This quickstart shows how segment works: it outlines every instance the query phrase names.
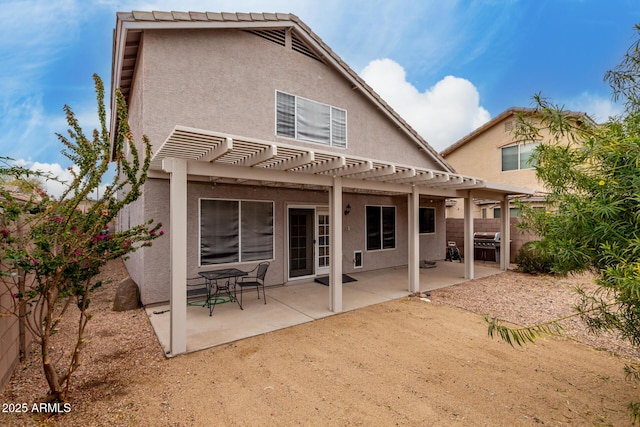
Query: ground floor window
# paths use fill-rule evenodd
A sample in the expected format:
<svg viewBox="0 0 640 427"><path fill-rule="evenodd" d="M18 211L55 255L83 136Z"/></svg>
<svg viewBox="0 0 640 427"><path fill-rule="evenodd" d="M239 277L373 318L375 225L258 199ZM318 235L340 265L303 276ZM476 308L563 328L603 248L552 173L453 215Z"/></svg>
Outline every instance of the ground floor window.
<svg viewBox="0 0 640 427"><path fill-rule="evenodd" d="M419 210L419 234L426 234L435 233L435 208L426 208L421 207Z"/></svg>
<svg viewBox="0 0 640 427"><path fill-rule="evenodd" d="M396 236L396 212L395 207L381 206L366 206L366 244L367 250L391 249L395 248Z"/></svg>
<svg viewBox="0 0 640 427"><path fill-rule="evenodd" d="M239 262L268 260L273 259L274 211L273 202L208 199L200 199L200 265L206 265Z"/></svg>

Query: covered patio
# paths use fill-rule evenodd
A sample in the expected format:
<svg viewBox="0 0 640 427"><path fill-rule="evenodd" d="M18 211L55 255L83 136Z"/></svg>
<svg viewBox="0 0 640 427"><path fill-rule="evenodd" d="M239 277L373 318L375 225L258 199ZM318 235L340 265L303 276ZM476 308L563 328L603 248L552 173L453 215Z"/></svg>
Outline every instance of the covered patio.
<svg viewBox="0 0 640 427"><path fill-rule="evenodd" d="M355 302L345 302L350 286L343 286L341 279L343 271L343 195L349 193L405 195L407 202L407 261L402 278L393 281L394 290L413 293L423 286L420 273L419 209L421 197L463 197L465 205L465 259L462 278L472 279L477 276L474 266L472 202L474 198L490 197L500 200L504 211L508 211L509 195L530 194L532 190L506 185L489 183L483 180L446 171L423 168L349 155L343 152L327 151L182 126L177 126L152 157L150 177L169 179L170 203L170 233L171 279L169 322L169 354L178 355L198 346L189 341L193 327L188 319L185 277L187 273L187 182L197 180L208 182L328 191L328 210L332 223L329 236L332 248L329 263L329 285L325 297L329 308L315 300L315 310L325 315L355 308ZM509 216L501 221L501 238L509 242ZM509 263L509 245L501 252L500 267L506 269ZM310 320L324 316L302 314ZM393 292L385 298L400 297Z"/></svg>
<svg viewBox="0 0 640 427"><path fill-rule="evenodd" d="M211 318L207 307L187 306L186 352L192 352L250 337L271 332L338 314L324 305L318 304L318 301L329 301L329 288L313 281L304 281L266 289L267 305L262 299L258 300L254 292L247 292L243 302L244 310L240 310L236 303L228 303L217 305ZM358 281L342 284L344 312L408 296L407 283L408 277L406 267L354 273L349 275ZM432 290L466 282L464 271L464 264L438 261L435 268L420 269L420 291ZM146 311L160 343L167 355L171 357L170 326L170 305L162 306L148 307ZM478 264L475 268L475 276L479 278L502 273L498 266L482 265Z"/></svg>

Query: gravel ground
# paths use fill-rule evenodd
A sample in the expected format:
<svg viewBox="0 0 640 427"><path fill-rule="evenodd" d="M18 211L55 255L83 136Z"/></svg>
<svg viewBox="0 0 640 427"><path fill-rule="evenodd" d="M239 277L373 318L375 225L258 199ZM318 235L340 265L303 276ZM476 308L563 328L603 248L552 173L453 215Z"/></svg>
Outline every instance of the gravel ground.
<svg viewBox="0 0 640 427"><path fill-rule="evenodd" d="M381 403L386 397L377 396L375 391L395 381L409 382L421 377L424 369L439 370L423 393L439 393L434 378L449 378L449 388L456 375L473 364L469 361L499 352L496 363L512 357L541 361L538 371L564 384L574 381L562 377L565 367L545 368L547 363L562 363L561 349L547 362L535 353L545 349L514 351L502 343L486 338L486 327L476 314L499 318L516 325L528 325L553 319L570 313L577 298L572 289L576 284L593 290L592 276L561 278L525 275L512 271L431 292L431 303L423 303L415 297L402 299L173 359L165 359L143 309L118 313L111 311L112 299L118 281L127 275L122 263L116 260L106 266L102 275L107 284L95 292L92 301L93 316L89 325L83 355L84 363L75 374L69 399L72 410L66 415L48 418L34 413L0 413L0 425L54 425L58 426L121 425L208 425L202 419L217 413L218 425L315 425L322 410L327 425L417 425L416 420L443 425L510 425L523 421L523 425L536 425L553 411L565 411L546 425L620 425L618 419L627 420L625 404L611 410L612 403L605 400L604 394L622 396L630 386L621 384L610 390L618 380L588 385L572 392L587 403L575 403L568 411L569 398L563 395L566 405L550 400L534 405L540 391L525 389L512 393L513 382L491 385L492 396L505 392L504 414L501 408L476 409L475 422L463 417L464 411L487 406L485 395L466 395L472 380L458 379L459 383L468 382L460 392L461 408L453 409L449 406L456 388L441 392L446 399L439 404L438 396L431 396L429 412L417 404L397 409L395 401ZM472 323L460 333L469 334L470 329L481 348L472 351L466 343L467 358L460 367L422 363L412 359L406 361L410 369L394 368L393 364L413 351L401 347L403 340L391 345L401 333L416 334L411 325L399 331L392 329L397 325L428 321L432 349L415 348L429 358L428 351L446 352L450 344L453 354L458 354L462 345L443 335L454 333L438 326ZM584 324L578 318L565 321L566 338L550 338L551 345L574 346L576 341L601 351L570 347L565 363L571 364L572 353L580 351L587 366L598 365L603 357L615 365L604 370L620 371L625 360L639 358L638 351L610 335L596 337L588 333ZM47 389L36 347L29 361L19 366L9 384L0 395L0 404L43 402ZM211 366L210 356L238 360L238 369L243 369L243 363L258 362L255 374L245 372L215 379L191 377L199 365ZM192 401L208 396L217 396L218 408L194 409L181 401L190 392ZM348 376L349 360L359 374L369 362L368 372L384 383L364 379L360 387L357 379ZM70 314L57 337L59 349L73 339L73 334L64 331L74 323ZM344 379L330 386L326 385L327 378L315 378L321 371ZM421 384L413 384L411 394L398 393L398 399L413 399ZM489 379L505 370L492 365L485 369ZM613 372L593 374L595 379L613 378ZM326 358L330 353L341 356L335 366ZM297 389L291 385L300 369L314 370L300 372ZM518 406L518 394L533 396ZM373 350L385 351L375 361L371 359ZM596 398L601 400L602 409L590 408ZM477 366L473 366L474 381L481 381ZM514 407L527 408L516 418ZM393 379L384 379L394 369L398 370ZM254 391L251 384L268 384ZM602 397L581 393L595 393L601 389ZM237 420L227 411L240 412ZM279 369L286 380L277 381ZM410 375L401 381L400 370ZM315 396L323 387L327 387L325 394ZM442 359L439 363L456 363ZM286 395L278 397L284 387ZM266 376L271 382L261 383ZM236 396L230 401L223 396Z"/></svg>
<svg viewBox="0 0 640 427"><path fill-rule="evenodd" d="M534 275L524 274L513 271L508 271L502 274L472 281L464 284L439 290L433 293L432 302L451 305L493 318L497 318L519 326L525 326L553 320L573 313L573 307L579 302L579 298L573 288L579 287L588 292L595 290L594 276L590 274L568 276L564 278L547 275ZM620 356L633 359L640 357L640 349L632 347L627 341L622 341L614 334L606 333L596 336L590 333L586 325L577 316L560 322L564 330L564 336L598 349L606 350Z"/></svg>

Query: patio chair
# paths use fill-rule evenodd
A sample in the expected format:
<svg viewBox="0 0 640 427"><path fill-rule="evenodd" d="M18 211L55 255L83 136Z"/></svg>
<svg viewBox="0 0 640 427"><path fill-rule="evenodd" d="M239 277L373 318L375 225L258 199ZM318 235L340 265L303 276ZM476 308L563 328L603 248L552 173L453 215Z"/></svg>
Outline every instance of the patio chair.
<svg viewBox="0 0 640 427"><path fill-rule="evenodd" d="M255 287L258 295L258 299L260 299L259 292L259 288L262 287L263 294L264 304L266 304L266 296L264 288L264 283L266 274L269 266L269 262L262 262L256 266L253 270L249 271L247 276L240 277L237 285L240 289L241 298L240 299L240 306L243 310L242 302L243 298L243 292L244 288Z"/></svg>

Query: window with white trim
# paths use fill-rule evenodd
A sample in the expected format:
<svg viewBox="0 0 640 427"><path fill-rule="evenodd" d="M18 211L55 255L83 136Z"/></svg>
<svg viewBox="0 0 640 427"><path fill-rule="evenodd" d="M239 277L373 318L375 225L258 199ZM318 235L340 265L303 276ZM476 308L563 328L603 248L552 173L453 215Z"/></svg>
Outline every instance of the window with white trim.
<svg viewBox="0 0 640 427"><path fill-rule="evenodd" d="M238 262L272 260L274 251L274 209L273 202L217 199L200 199L200 265L220 264Z"/></svg>
<svg viewBox="0 0 640 427"><path fill-rule="evenodd" d="M347 140L347 123L346 110L341 109L287 93L276 91L276 135L342 148L346 148Z"/></svg>
<svg viewBox="0 0 640 427"><path fill-rule="evenodd" d="M501 148L502 166L502 171L507 171L529 169L535 168L536 163L532 156L535 149L539 144L538 142L525 142Z"/></svg>
<svg viewBox="0 0 640 427"><path fill-rule="evenodd" d="M366 206L366 250L394 249L396 241L396 214L395 207L391 206Z"/></svg>

